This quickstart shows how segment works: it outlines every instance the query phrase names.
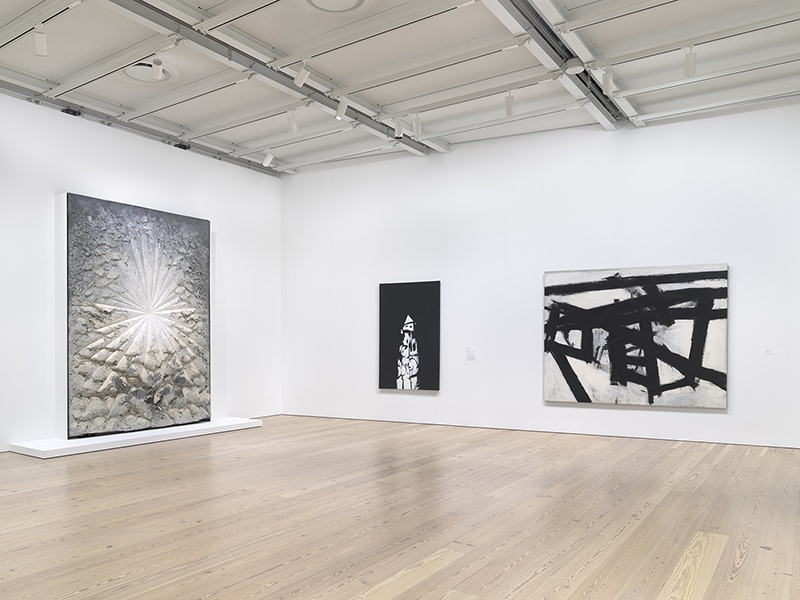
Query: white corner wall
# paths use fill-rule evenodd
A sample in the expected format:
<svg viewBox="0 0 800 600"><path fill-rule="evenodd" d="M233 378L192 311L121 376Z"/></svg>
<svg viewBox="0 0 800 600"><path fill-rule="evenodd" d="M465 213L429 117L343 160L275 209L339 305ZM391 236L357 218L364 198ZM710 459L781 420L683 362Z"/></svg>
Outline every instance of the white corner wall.
<svg viewBox="0 0 800 600"><path fill-rule="evenodd" d="M283 413L800 447L800 400L793 371L799 360L800 311L794 306L800 295L800 195L797 185L799 105L613 133L583 128L460 146L451 154L330 169L288 178L283 185ZM730 269L729 362L728 409L721 411L545 404L542 397L542 276L548 270L704 264L727 263ZM378 392L377 387L378 283L439 279L442 283L442 323L441 392L437 393ZM478 348L477 362L466 362L466 347Z"/></svg>
<svg viewBox="0 0 800 600"><path fill-rule="evenodd" d="M67 191L211 220L212 247L212 415L219 416L253 417L280 413L281 341L281 181L265 176L5 96L0 98L0 286L0 451L8 450L9 443L53 437L66 428L54 418L54 403L67 400L55 397L66 369L59 362L55 324L64 321L57 311L64 311L65 300L57 291L57 263L64 250L58 246L56 196Z"/></svg>

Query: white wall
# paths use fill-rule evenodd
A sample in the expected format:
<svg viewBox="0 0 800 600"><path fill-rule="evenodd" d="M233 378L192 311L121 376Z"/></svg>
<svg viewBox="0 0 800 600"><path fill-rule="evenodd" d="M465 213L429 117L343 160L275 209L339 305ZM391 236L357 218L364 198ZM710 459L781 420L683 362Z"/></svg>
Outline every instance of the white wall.
<svg viewBox="0 0 800 600"><path fill-rule="evenodd" d="M56 196L67 191L211 220L212 237L212 415L250 417L280 413L281 341L281 181L132 135L0 95L0 299L0 451L8 450L8 443L52 437L65 429L64 423L56 423L54 406L67 400L56 396L66 369L56 360L61 351L55 326L66 301L57 290L57 263L64 250L54 242L61 232L57 230Z"/></svg>
<svg viewBox="0 0 800 600"><path fill-rule="evenodd" d="M675 124L612 132L575 129L462 146L450 154L325 170L289 178L283 183L283 409L286 413L800 447L800 399L795 381L800 323L795 303L800 296L800 193L797 185L799 105ZM542 277L545 270L682 265L728 262L730 270L728 409L715 411L545 404L542 397ZM378 392L377 387L378 283L441 279L442 283L441 393ZM466 362L467 346L478 348L478 361Z"/></svg>

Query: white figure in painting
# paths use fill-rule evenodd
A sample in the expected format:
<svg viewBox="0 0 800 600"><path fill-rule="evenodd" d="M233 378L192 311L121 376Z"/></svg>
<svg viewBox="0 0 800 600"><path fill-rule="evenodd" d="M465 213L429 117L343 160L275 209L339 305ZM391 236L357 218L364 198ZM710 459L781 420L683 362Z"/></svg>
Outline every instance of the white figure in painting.
<svg viewBox="0 0 800 600"><path fill-rule="evenodd" d="M415 323L411 316L407 315L403 326L399 332L404 336L399 347L399 357L397 363L397 389L419 389L418 377L419 361L417 342L414 333Z"/></svg>

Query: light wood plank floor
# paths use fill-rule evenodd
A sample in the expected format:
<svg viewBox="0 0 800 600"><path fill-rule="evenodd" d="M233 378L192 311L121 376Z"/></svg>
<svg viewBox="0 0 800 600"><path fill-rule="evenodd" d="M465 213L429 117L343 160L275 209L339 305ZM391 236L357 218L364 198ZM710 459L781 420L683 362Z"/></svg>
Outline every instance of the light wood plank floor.
<svg viewBox="0 0 800 600"><path fill-rule="evenodd" d="M800 450L281 416L266 418L261 428L44 461L10 453L0 454L0 596L3 600L98 599L334 599L484 600L503 599L581 600L800 599Z"/></svg>

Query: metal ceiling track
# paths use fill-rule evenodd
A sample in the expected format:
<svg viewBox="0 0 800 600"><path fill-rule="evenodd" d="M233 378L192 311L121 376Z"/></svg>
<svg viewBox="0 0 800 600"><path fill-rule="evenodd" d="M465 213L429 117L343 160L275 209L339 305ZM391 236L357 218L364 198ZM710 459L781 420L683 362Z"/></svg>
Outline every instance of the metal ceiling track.
<svg viewBox="0 0 800 600"><path fill-rule="evenodd" d="M577 57L550 26L547 22L527 0L498 0L498 2L526 32L530 36L532 41L542 49L555 64L562 65L568 60ZM612 122L627 120L626 116L613 100L604 94L602 88L587 71L574 75L564 74L585 96L591 105L607 119Z"/></svg>
<svg viewBox="0 0 800 600"><path fill-rule="evenodd" d="M294 84L293 77L272 68L262 61L226 43L206 35L184 22L151 6L142 0L104 0L107 2L125 10L154 25L178 36L184 40L269 80L295 95L299 94L334 112L338 109L338 101L306 85L299 87ZM394 129L375 120L369 115L349 106L346 112L347 117L357 122L374 133L396 142L396 144L417 155L428 155L431 151L430 147L406 136L398 140L394 140Z"/></svg>
<svg viewBox="0 0 800 600"><path fill-rule="evenodd" d="M194 142L190 145L186 144L177 136L165 135L164 131L149 126L142 123L130 122L123 122L113 115L56 97L52 98L38 95L32 99L31 89L5 81L0 80L0 88L10 94L19 98L28 100L36 104L57 109L66 114L74 116L84 117L101 124L125 130L185 150L190 150L201 155L276 177L280 176L279 172L273 168L265 167L258 163L222 152L215 148Z"/></svg>

